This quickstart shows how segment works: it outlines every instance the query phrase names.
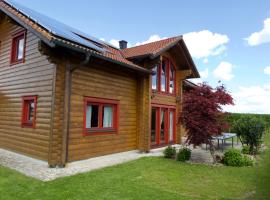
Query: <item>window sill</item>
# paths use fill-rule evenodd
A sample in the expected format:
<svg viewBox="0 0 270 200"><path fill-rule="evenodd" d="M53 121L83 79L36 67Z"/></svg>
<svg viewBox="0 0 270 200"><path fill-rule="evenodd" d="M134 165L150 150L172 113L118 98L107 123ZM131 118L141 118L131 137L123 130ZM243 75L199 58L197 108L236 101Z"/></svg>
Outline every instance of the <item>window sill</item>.
<svg viewBox="0 0 270 200"><path fill-rule="evenodd" d="M21 127L24 128L35 128L34 124L32 123L25 122L21 124Z"/></svg>
<svg viewBox="0 0 270 200"><path fill-rule="evenodd" d="M22 63L26 62L25 61L24 59L20 59L22 60L12 61L10 62L10 66L16 65Z"/></svg>
<svg viewBox="0 0 270 200"><path fill-rule="evenodd" d="M152 90L152 94L157 94L161 95L170 96L176 97L176 93L171 93L165 92L154 90Z"/></svg>
<svg viewBox="0 0 270 200"><path fill-rule="evenodd" d="M117 134L117 129L113 128L108 128L106 129L87 129L85 130L83 135L85 136L89 136L102 135L113 135Z"/></svg>

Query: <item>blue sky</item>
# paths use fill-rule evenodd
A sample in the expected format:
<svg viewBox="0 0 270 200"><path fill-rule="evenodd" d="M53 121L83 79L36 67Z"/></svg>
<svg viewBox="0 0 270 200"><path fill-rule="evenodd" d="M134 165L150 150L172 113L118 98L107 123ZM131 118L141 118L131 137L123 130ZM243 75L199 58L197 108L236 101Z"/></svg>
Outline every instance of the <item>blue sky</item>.
<svg viewBox="0 0 270 200"><path fill-rule="evenodd" d="M176 0L172 1L144 0L129 1L125 0L101 0L97 1L79 0L74 1L54 0L39 1L33 0L15 0L15 1L83 31L89 34L115 44L117 40L124 39L128 41L131 46L141 43L152 41L167 37L179 35L183 35L188 47L203 78L198 81L207 81L213 86L217 85L218 81L221 80L232 94L235 99L236 106L232 107L226 107L226 111L240 112L263 113L270 113L270 66L270 31L270 0L245 1L235 1L231 0L223 1L202 1L196 0L180 1Z"/></svg>

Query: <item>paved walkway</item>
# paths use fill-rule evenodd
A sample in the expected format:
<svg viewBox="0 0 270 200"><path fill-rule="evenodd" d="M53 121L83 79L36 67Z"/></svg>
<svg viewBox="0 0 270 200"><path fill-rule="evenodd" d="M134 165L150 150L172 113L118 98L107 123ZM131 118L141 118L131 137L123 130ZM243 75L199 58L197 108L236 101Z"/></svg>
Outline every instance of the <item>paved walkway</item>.
<svg viewBox="0 0 270 200"><path fill-rule="evenodd" d="M157 156L162 156L164 148L155 149L148 153L141 153L137 151L137 150L114 154L92 158L85 160L68 163L65 168L49 168L47 162L42 161L19 154L5 150L0 148L0 165L13 169L22 173L26 175L43 181L50 181L55 179L61 177L69 176L81 173L88 172L93 170L115 165L138 159L142 157ZM212 164L213 160L208 149L207 151L204 144L202 147L192 148L192 152L190 162L199 163ZM230 143L225 144L225 149L230 148ZM173 145L178 149L182 146L180 145ZM235 147L239 148L239 145Z"/></svg>
<svg viewBox="0 0 270 200"><path fill-rule="evenodd" d="M137 150L114 154L92 158L85 160L68 163L65 168L49 168L47 162L42 161L19 154L5 150L0 148L0 165L13 169L22 173L26 175L43 181L50 181L55 179L61 177L69 176L81 173L88 172L93 170L115 165L119 164L138 159L142 157L155 156L162 156L164 148L157 149L153 150L149 153L141 153L137 151ZM179 148L180 145L175 145Z"/></svg>

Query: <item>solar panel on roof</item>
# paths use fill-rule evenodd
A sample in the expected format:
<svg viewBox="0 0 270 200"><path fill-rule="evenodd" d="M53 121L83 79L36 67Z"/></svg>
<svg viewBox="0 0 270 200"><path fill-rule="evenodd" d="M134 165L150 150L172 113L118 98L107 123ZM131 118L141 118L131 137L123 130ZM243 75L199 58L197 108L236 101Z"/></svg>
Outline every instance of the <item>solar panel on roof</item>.
<svg viewBox="0 0 270 200"><path fill-rule="evenodd" d="M16 9L25 15L29 18L37 23L56 36L66 39L84 46L95 50L99 52L104 52L105 50L102 46L102 45L106 44L102 41L96 38L88 35L80 31L49 17L39 13L33 10L23 6L11 0L5 0L8 4Z"/></svg>

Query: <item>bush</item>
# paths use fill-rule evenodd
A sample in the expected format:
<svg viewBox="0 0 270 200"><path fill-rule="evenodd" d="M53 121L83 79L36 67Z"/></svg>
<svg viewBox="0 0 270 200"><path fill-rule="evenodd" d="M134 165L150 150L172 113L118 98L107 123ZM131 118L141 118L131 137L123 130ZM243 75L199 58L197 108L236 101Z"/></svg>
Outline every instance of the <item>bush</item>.
<svg viewBox="0 0 270 200"><path fill-rule="evenodd" d="M254 163L253 162L248 156L244 155L241 154L240 150L234 149L229 149L229 150L225 152L223 160L224 164L230 166L242 167L243 166L250 166Z"/></svg>
<svg viewBox="0 0 270 200"><path fill-rule="evenodd" d="M243 146L242 149L242 153L245 154L249 154L250 152L250 147L248 146Z"/></svg>
<svg viewBox="0 0 270 200"><path fill-rule="evenodd" d="M233 129L237 134L242 144L242 145L246 145L250 147L250 154L255 154L260 146L262 142L262 137L264 132L266 128L266 126L265 122L258 118L249 116L244 116L239 119L233 124Z"/></svg>
<svg viewBox="0 0 270 200"><path fill-rule="evenodd" d="M189 148L183 147L185 148L179 149L179 151L177 155L177 160L183 162L184 162L190 159L191 155L191 150Z"/></svg>
<svg viewBox="0 0 270 200"><path fill-rule="evenodd" d="M164 150L164 152L163 153L165 158L175 158L176 152L176 151L175 147L169 146Z"/></svg>
<svg viewBox="0 0 270 200"><path fill-rule="evenodd" d="M242 155L242 158L243 166L252 166L253 164L253 160L251 158L246 155Z"/></svg>

